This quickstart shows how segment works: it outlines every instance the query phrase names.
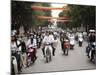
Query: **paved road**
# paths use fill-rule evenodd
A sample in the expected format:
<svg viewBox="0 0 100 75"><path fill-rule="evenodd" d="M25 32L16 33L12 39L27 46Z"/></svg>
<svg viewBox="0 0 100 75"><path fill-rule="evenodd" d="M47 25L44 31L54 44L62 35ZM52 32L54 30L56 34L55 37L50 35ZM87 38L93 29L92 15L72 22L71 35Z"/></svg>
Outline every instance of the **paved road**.
<svg viewBox="0 0 100 75"><path fill-rule="evenodd" d="M75 49L74 50L70 50L69 53L69 55L68 56L64 56L61 50L60 42L59 40L56 52L56 53L55 57L54 55L51 62L47 63L45 63L45 60L42 54L41 48L40 50L39 48L37 54L38 58L35 63L31 66L22 70L22 73L31 73L44 72L59 71L64 71L75 70L90 69L94 69L97 67L95 65L91 63L87 57L85 52L85 48L87 44L86 42L83 43L83 47L78 47L78 45L76 42Z"/></svg>

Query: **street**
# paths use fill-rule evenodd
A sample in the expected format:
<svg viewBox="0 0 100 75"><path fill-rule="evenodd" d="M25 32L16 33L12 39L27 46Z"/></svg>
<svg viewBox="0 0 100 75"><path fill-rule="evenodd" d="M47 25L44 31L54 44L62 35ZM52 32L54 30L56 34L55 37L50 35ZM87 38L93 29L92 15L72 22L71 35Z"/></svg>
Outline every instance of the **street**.
<svg viewBox="0 0 100 75"><path fill-rule="evenodd" d="M38 57L35 63L32 65L22 70L21 74L23 73L27 74L25 73L34 73L43 72L47 72L62 71L67 71L78 70L82 70L95 69L96 67L96 65L95 65L89 61L88 57L86 56L85 49L87 45L87 43L85 42L83 42L83 46L81 47L79 47L77 41L74 48L74 50L70 50L69 53L69 55L68 56L64 56L62 52L60 42L58 38L58 44L56 49L55 56L53 56L52 61L48 63L45 62L45 58L43 57L42 50L40 49L37 50L37 55Z"/></svg>
<svg viewBox="0 0 100 75"><path fill-rule="evenodd" d="M96 48L96 19L95 21L96 13L96 6L78 5L65 3L51 2L40 2L34 1L30 2L22 1L14 1L12 0L11 3L11 13L12 11L11 18L11 57L12 55L11 62L11 73L14 74L18 73L22 74L39 73L46 72L50 72L69 71L73 71L78 70L76 71L83 70L96 69L96 63L95 65L96 56L96 52L95 54ZM35 48L33 47L38 47L40 44L42 38L42 44L47 46L45 47L47 48L49 47L48 51L46 51L48 56L49 56L50 52L49 50L50 48L49 46L53 44L55 42L54 40L57 36L57 44L55 54L55 56L52 56L52 60L50 62L46 63L46 59L43 55L42 51L42 47L38 49L37 50L37 54ZM80 43L83 41L83 44L82 47L79 47L78 42L76 41L75 42L74 50L69 50L68 56L64 55L63 52L61 48L61 44L60 40L63 41L63 47L66 48L68 47L69 43L69 41L72 46L74 43L74 39L80 41ZM30 62L27 64L34 62L33 64L27 67L26 61ZM86 53L86 47L88 44L89 43L90 43L87 52L87 54ZM87 55L89 52L91 55L89 59ZM84 39L87 39L84 41L82 40ZM35 62L33 61L36 59L37 59ZM87 43L88 42L84 42L87 41L89 42ZM12 58L16 57L15 58L15 59ZM93 60L94 62L94 63L92 62ZM88 10L88 14L87 12ZM27 57L26 55L27 53ZM91 58L91 62L90 60Z"/></svg>

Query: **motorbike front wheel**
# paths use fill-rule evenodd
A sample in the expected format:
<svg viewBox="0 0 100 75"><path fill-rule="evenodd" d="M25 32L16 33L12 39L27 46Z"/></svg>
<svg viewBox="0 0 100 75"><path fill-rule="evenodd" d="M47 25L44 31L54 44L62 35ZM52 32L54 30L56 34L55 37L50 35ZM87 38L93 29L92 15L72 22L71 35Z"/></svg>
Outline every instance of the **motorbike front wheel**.
<svg viewBox="0 0 100 75"><path fill-rule="evenodd" d="M82 42L79 41L79 47L82 47Z"/></svg>
<svg viewBox="0 0 100 75"><path fill-rule="evenodd" d="M71 45L70 43L70 49L73 50L74 50L74 45Z"/></svg>
<svg viewBox="0 0 100 75"><path fill-rule="evenodd" d="M68 55L69 48L68 50L67 48L63 50L63 54L66 55Z"/></svg>

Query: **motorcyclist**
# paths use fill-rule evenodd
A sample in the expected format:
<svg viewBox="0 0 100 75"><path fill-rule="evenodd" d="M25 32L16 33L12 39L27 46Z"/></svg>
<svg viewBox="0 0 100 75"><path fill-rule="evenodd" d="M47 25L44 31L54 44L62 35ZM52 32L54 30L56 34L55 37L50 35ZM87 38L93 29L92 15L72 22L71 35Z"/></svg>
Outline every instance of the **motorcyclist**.
<svg viewBox="0 0 100 75"><path fill-rule="evenodd" d="M65 56L65 50L67 49L67 54L66 55L68 55L68 53L70 46L68 37L66 36L63 41L63 51Z"/></svg>
<svg viewBox="0 0 100 75"><path fill-rule="evenodd" d="M60 36L61 45L62 51L64 48L63 46L64 42L64 38L66 38L66 35L63 31Z"/></svg>
<svg viewBox="0 0 100 75"><path fill-rule="evenodd" d="M79 32L78 36L78 40L81 38L83 38L83 36L82 32Z"/></svg>
<svg viewBox="0 0 100 75"><path fill-rule="evenodd" d="M90 57L89 54L91 50L91 48L94 48L95 49L96 38L95 30L89 30L88 41L88 46L86 48L87 56ZM95 52L95 50L94 51L93 49L91 56L91 61L93 59L93 55Z"/></svg>
<svg viewBox="0 0 100 75"><path fill-rule="evenodd" d="M30 33L30 36L27 42L27 46L26 44L27 48L31 48L30 47L34 49L34 54L33 52L35 60L34 61L37 59L36 52L37 52L36 49L37 47L36 36L35 37L33 33ZM33 59L32 58L32 60L33 60Z"/></svg>
<svg viewBox="0 0 100 75"><path fill-rule="evenodd" d="M87 32L84 31L83 33L83 37L84 41L87 41Z"/></svg>
<svg viewBox="0 0 100 75"><path fill-rule="evenodd" d="M89 38L89 43L97 42L96 41L96 37L95 30L91 30L88 32L90 32L88 36Z"/></svg>
<svg viewBox="0 0 100 75"><path fill-rule="evenodd" d="M45 37L44 35L43 42L42 40L43 46L42 51L45 58L45 51L46 49L45 44L51 44L52 51L54 49L52 47L53 41L54 43L54 38L51 36L50 35L48 31L47 30ZM54 55L54 51L53 51L52 52L53 56Z"/></svg>
<svg viewBox="0 0 100 75"><path fill-rule="evenodd" d="M83 40L83 36L82 32L79 32L78 37L78 41L80 46L80 42L82 47Z"/></svg>
<svg viewBox="0 0 100 75"><path fill-rule="evenodd" d="M74 49L75 41L75 37L72 31L71 30L69 38L70 42L70 49L74 50L72 49Z"/></svg>
<svg viewBox="0 0 100 75"><path fill-rule="evenodd" d="M11 54L13 57L14 55L17 61L17 66L19 73L21 70L21 64L20 61L21 63L20 55L21 49L20 45L20 41L17 39L15 35L11 35Z"/></svg>

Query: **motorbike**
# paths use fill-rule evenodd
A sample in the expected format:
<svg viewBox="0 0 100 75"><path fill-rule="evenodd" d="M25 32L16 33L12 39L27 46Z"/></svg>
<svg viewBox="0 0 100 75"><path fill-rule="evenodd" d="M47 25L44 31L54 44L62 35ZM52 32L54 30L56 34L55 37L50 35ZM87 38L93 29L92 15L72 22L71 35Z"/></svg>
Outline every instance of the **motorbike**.
<svg viewBox="0 0 100 75"><path fill-rule="evenodd" d="M69 50L70 46L69 42L66 40L65 40L63 45L64 45L63 49L64 47L63 52L64 55L68 55Z"/></svg>
<svg viewBox="0 0 100 75"><path fill-rule="evenodd" d="M86 46L86 51L87 55L91 62L93 62L95 65L96 61L96 44L94 43L89 43L87 47Z"/></svg>
<svg viewBox="0 0 100 75"><path fill-rule="evenodd" d="M70 41L70 49L73 50L74 50L74 41Z"/></svg>
<svg viewBox="0 0 100 75"><path fill-rule="evenodd" d="M18 66L17 68L18 64L17 66L17 61L15 56L11 56L11 74L17 74L18 72Z"/></svg>
<svg viewBox="0 0 100 75"><path fill-rule="evenodd" d="M84 38L79 38L79 47L82 47L83 39Z"/></svg>
<svg viewBox="0 0 100 75"><path fill-rule="evenodd" d="M16 74L20 72L21 72L22 66L21 64L20 51L12 51L11 58L11 63L12 67L11 65L12 74Z"/></svg>
<svg viewBox="0 0 100 75"><path fill-rule="evenodd" d="M51 61L52 59L52 54L51 50L52 50L51 44L47 43L45 45L45 53L46 61L47 63Z"/></svg>
<svg viewBox="0 0 100 75"><path fill-rule="evenodd" d="M36 52L35 48L36 50L36 48L31 45L30 45L27 50L27 60L26 58L27 67L28 67L35 62L36 58L35 56Z"/></svg>

